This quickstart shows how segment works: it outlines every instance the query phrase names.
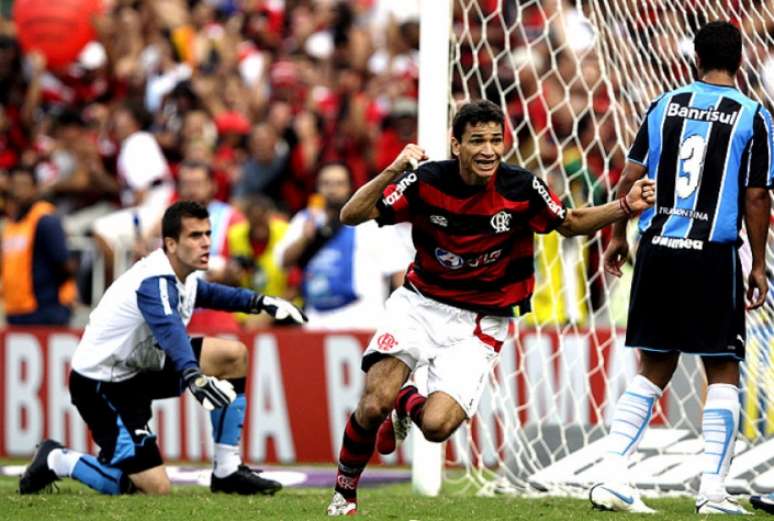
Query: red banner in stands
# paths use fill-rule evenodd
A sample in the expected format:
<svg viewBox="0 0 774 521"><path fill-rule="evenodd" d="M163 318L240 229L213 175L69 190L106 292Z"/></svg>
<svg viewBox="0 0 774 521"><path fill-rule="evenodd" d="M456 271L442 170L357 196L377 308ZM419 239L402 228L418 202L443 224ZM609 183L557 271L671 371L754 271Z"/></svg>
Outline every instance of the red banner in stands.
<svg viewBox="0 0 774 521"><path fill-rule="evenodd" d="M360 333L312 333L287 328L240 336L251 354L247 389L248 409L243 439L245 458L252 462L335 462L344 424L357 402L365 380L359 362L370 335ZM501 391L511 395L522 426L535 422L594 424L611 412L605 402L606 392L617 396L637 369L632 350L614 349L611 331L580 331L562 336L561 349L558 334L525 330L519 333L519 342L505 342L497 378ZM0 410L0 457L29 456L40 439L52 437L81 452L96 450L75 408L70 404L67 380L70 360L81 333L72 329L10 329L0 332ZM156 402L152 429L158 433L161 449L168 460L204 461L211 456L209 416L187 392L182 398ZM483 402L478 429L498 428L494 411ZM400 459L409 462L410 448L406 447ZM397 462L396 458L383 458L385 463Z"/></svg>

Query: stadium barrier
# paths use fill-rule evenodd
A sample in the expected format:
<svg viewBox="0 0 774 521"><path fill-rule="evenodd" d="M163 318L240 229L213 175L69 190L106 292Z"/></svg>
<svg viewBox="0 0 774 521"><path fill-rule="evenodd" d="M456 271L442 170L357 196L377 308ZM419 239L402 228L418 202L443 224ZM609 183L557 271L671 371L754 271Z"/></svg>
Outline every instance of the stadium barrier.
<svg viewBox="0 0 774 521"><path fill-rule="evenodd" d="M359 361L370 336L365 333L321 333L279 328L239 337L249 347L248 410L245 427L244 450L247 459L254 462L335 462L346 419L356 405L364 380ZM625 375L635 371L629 349L612 349L611 330L597 330L593 346L586 331L564 336L560 350L558 336L525 329L519 333L519 342L508 341L504 346L497 374L520 375L512 381L515 412L521 427L554 415L557 421L593 426L601 421L599 410L607 393L625 385ZM80 330L40 328L10 328L0 332L0 374L4 375L0 392L0 457L29 457L40 438L53 437L78 450L95 450L74 407L70 404L67 382L70 360L78 341ZM202 461L210 456L208 416L186 392L181 399L160 400L155 406L153 430L158 433L162 452L169 460ZM496 446L484 438L473 441L485 463L497 461ZM485 405L476 421L493 423L477 433L496 432L494 413ZM410 444L399 457L383 458L384 463L411 462ZM553 360L554 377L537 379L533 376L545 371L545 357ZM528 392L525 380L542 382ZM662 411L670 410L667 399L663 400ZM586 396L581 404L575 396ZM451 452L458 444L450 444Z"/></svg>
<svg viewBox="0 0 774 521"><path fill-rule="evenodd" d="M505 343L474 421L460 429L447 444L445 463L497 475L504 460L510 481L529 483L532 490L551 490L558 486L574 488L589 480L602 453L604 426L616 398L637 369L633 350L622 348L619 330L596 328L594 336L582 327L560 335L525 327ZM335 463L344 426L358 399L365 379L359 364L370 335L362 332L310 332L299 329L279 328L238 336L249 347L250 369L247 386L248 406L243 442L244 459L254 463ZM51 436L80 451L97 452L69 398L67 383L70 361L80 336L80 329L10 328L0 331L0 457L28 458L39 440ZM636 459L638 486L686 492L697 475L695 460L702 442L694 433L700 417L685 417L684 393L696 385L680 373L660 403L653 423L663 428L650 429ZM151 429L158 434L160 448L167 461L204 462L211 458L209 417L188 392L181 397L156 402ZM754 445L740 438L730 476L732 489L774 490L774 471L755 472L774 463L774 439ZM375 457L382 464L412 463L413 447L411 435L397 455Z"/></svg>

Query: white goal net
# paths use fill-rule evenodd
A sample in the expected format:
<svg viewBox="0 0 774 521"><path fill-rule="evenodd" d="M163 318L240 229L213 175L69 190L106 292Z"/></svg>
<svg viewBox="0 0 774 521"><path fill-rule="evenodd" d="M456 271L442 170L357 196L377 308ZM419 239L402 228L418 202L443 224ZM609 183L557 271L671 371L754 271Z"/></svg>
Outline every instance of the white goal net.
<svg viewBox="0 0 774 521"><path fill-rule="evenodd" d="M450 97L456 101L488 97L506 112L507 160L527 168L545 179L570 208L609 200L624 166L626 153L645 110L657 95L693 80L693 32L704 22L722 18L739 24L744 36L744 57L738 88L771 108L774 95L774 0L453 0ZM471 483L485 493L502 491L574 493L593 480L614 403L638 368L635 352L622 346L632 265L621 280L608 278L600 266L606 235L566 239L555 233L536 240L537 289L531 315L520 321L513 341L506 345L475 420L457 433L447 449L447 480L459 479L459 467L465 468L463 483ZM705 381L697 358L685 356L656 412L651 428L633 462L635 484L654 493L693 491L697 486L700 468L696 460L702 449L700 430ZM743 367L743 416L730 478L732 490L774 490L774 410L774 332L771 297L763 310L748 314L747 360ZM769 266L774 265L768 248Z"/></svg>

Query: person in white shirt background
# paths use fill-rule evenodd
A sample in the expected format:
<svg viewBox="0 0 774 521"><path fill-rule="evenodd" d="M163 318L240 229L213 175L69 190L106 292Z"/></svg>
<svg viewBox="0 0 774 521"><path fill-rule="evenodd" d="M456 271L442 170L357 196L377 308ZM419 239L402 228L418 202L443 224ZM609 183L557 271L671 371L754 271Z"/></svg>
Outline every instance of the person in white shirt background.
<svg viewBox="0 0 774 521"><path fill-rule="evenodd" d="M319 170L316 184L321 201L315 201L292 218L286 233L275 252L277 263L287 270L297 266L303 273L302 295L309 321L305 326L309 329L323 330L358 329L370 330L376 327L378 318L384 310L384 303L392 287L402 286L405 269L413 257L409 234L406 229L381 228L373 221L354 227L342 225L339 220L339 210L352 194L352 181L347 166L337 163L328 163Z"/></svg>
<svg viewBox="0 0 774 521"><path fill-rule="evenodd" d="M137 239L146 235L149 229L159 221L172 197L174 188L168 164L155 137L147 130L152 118L139 103L128 102L117 111L113 119L114 132L116 140L121 143L117 161L119 181L122 187L121 196L122 209L96 220L92 230L98 245L105 256L108 269L113 266L114 255L123 252L131 251Z"/></svg>

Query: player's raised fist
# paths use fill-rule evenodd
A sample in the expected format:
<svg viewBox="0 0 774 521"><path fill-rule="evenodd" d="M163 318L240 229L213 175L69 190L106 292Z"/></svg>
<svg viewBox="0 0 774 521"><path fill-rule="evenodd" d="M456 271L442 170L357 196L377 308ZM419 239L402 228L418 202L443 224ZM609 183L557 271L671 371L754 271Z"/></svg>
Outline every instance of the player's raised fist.
<svg viewBox="0 0 774 521"><path fill-rule="evenodd" d="M419 162L428 159L428 157L422 148L415 144L407 144L404 148L392 163L388 169L396 173L396 175L408 170L413 170L417 168Z"/></svg>
<svg viewBox="0 0 774 521"><path fill-rule="evenodd" d="M641 180L636 181L626 196L626 201L632 212L636 213L650 208L655 202L655 181L645 178L639 179Z"/></svg>

